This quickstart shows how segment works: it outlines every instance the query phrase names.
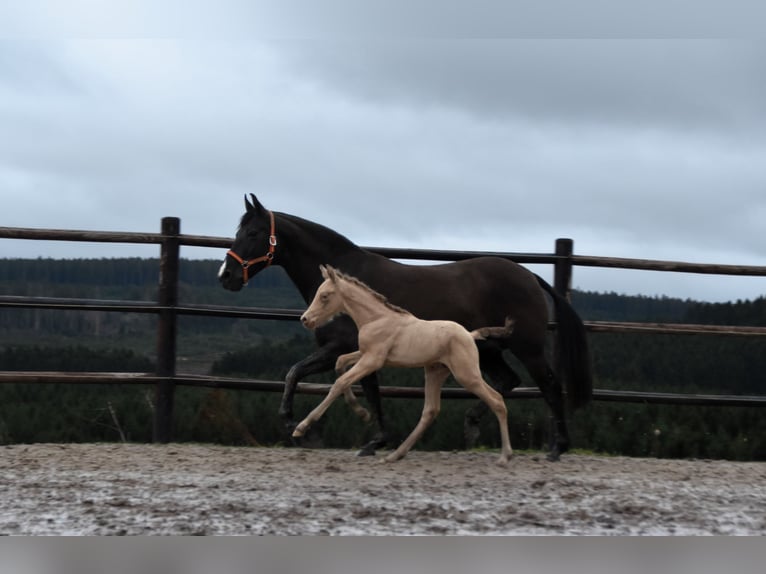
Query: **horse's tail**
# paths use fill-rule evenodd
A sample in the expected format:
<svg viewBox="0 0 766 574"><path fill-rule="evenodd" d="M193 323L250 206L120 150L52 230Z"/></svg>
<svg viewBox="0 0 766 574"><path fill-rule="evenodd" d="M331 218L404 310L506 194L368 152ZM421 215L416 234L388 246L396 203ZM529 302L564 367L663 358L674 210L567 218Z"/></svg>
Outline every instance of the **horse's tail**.
<svg viewBox="0 0 766 574"><path fill-rule="evenodd" d="M538 284L553 298L556 313L558 344L557 363L557 369L565 378L569 404L574 408L583 406L589 402L592 396L592 375L591 358L584 324L569 302L552 288L547 282L537 275Z"/></svg>
<svg viewBox="0 0 766 574"><path fill-rule="evenodd" d="M513 331L515 321L510 316L506 318L504 326L500 327L485 327L474 330L470 333L475 340L480 340L504 338L509 338Z"/></svg>

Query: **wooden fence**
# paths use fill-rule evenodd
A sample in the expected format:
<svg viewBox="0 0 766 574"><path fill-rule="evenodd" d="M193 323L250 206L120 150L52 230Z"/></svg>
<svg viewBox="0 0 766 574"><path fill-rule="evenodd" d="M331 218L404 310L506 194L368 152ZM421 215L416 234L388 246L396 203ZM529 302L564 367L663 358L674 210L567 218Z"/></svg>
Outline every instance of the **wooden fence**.
<svg viewBox="0 0 766 574"><path fill-rule="evenodd" d="M32 240L150 244L160 244L159 288L157 302L147 302L38 297L0 296L0 307L147 313L158 315L156 373L97 373L0 371L0 383L135 384L152 384L156 387L153 438L155 442L169 442L172 437L174 388L181 385L282 392L283 382L182 374L176 371L177 316L189 315L297 321L302 311L297 309L248 308L213 305L178 305L178 286L180 245L229 249L233 239L180 234L180 219L169 217L162 219L160 234L18 228L0 227L0 238ZM370 251L395 259L443 261L454 261L488 255L506 258L522 264L551 264L554 268L554 288L565 296L569 296L573 266L582 266L743 276L766 276L766 266L719 265L574 255L572 239L557 239L553 254L452 251L365 247ZM670 404L766 407L766 396L735 396L629 392L595 389L594 400ZM736 336L766 336L766 327L749 327L591 321L585 323L589 332L630 332L664 334L710 334ZM388 397L423 398L422 388L382 386L380 395ZM308 394L326 394L329 385L301 383L297 392ZM536 398L541 395L535 388L517 388L505 396L515 398ZM445 398L473 398L471 394L461 388L446 388L441 392Z"/></svg>

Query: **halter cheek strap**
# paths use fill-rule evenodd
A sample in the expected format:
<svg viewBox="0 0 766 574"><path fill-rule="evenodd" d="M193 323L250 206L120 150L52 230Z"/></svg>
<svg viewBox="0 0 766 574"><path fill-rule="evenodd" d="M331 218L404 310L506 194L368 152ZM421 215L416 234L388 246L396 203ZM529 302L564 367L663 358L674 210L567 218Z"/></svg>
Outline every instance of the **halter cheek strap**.
<svg viewBox="0 0 766 574"><path fill-rule="evenodd" d="M243 282L245 285L249 282L248 271L249 267L260 262L266 262L266 267L270 266L273 260L277 244L277 238L275 232L275 220L273 212L269 211L270 221L270 231L268 252L264 255L259 257L247 260L241 257L232 250L228 250L227 254L237 261L242 266L243 272Z"/></svg>

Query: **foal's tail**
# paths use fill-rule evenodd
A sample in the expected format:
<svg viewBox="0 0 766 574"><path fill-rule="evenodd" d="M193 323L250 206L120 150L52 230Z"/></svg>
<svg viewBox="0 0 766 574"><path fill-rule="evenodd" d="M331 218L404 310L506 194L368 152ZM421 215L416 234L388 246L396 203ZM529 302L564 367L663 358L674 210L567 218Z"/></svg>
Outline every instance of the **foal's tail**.
<svg viewBox="0 0 766 574"><path fill-rule="evenodd" d="M475 340L480 340L504 338L509 338L513 331L515 321L510 316L506 318L504 327L485 327L474 330L470 333Z"/></svg>
<svg viewBox="0 0 766 574"><path fill-rule="evenodd" d="M584 324L569 302L552 288L542 277L536 276L539 284L553 299L556 313L558 344L557 369L565 378L568 398L570 405L574 408L583 406L589 402L592 397L592 379L591 358Z"/></svg>

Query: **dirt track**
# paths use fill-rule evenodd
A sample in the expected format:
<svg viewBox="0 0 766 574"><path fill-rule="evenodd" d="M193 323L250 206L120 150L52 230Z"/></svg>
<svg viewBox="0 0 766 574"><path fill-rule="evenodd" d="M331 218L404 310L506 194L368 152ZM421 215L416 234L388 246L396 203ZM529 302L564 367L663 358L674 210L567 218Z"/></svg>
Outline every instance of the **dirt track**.
<svg viewBox="0 0 766 574"><path fill-rule="evenodd" d="M553 464L538 455L516 455L507 469L494 465L495 453L413 451L401 463L383 464L379 458L357 458L352 451L248 448L172 444L168 445L101 444L97 445L20 445L0 447L0 535L156 535L357 534L380 535L392 534L665 535L762 535L766 530L766 464L717 461L675 461L570 455Z"/></svg>

